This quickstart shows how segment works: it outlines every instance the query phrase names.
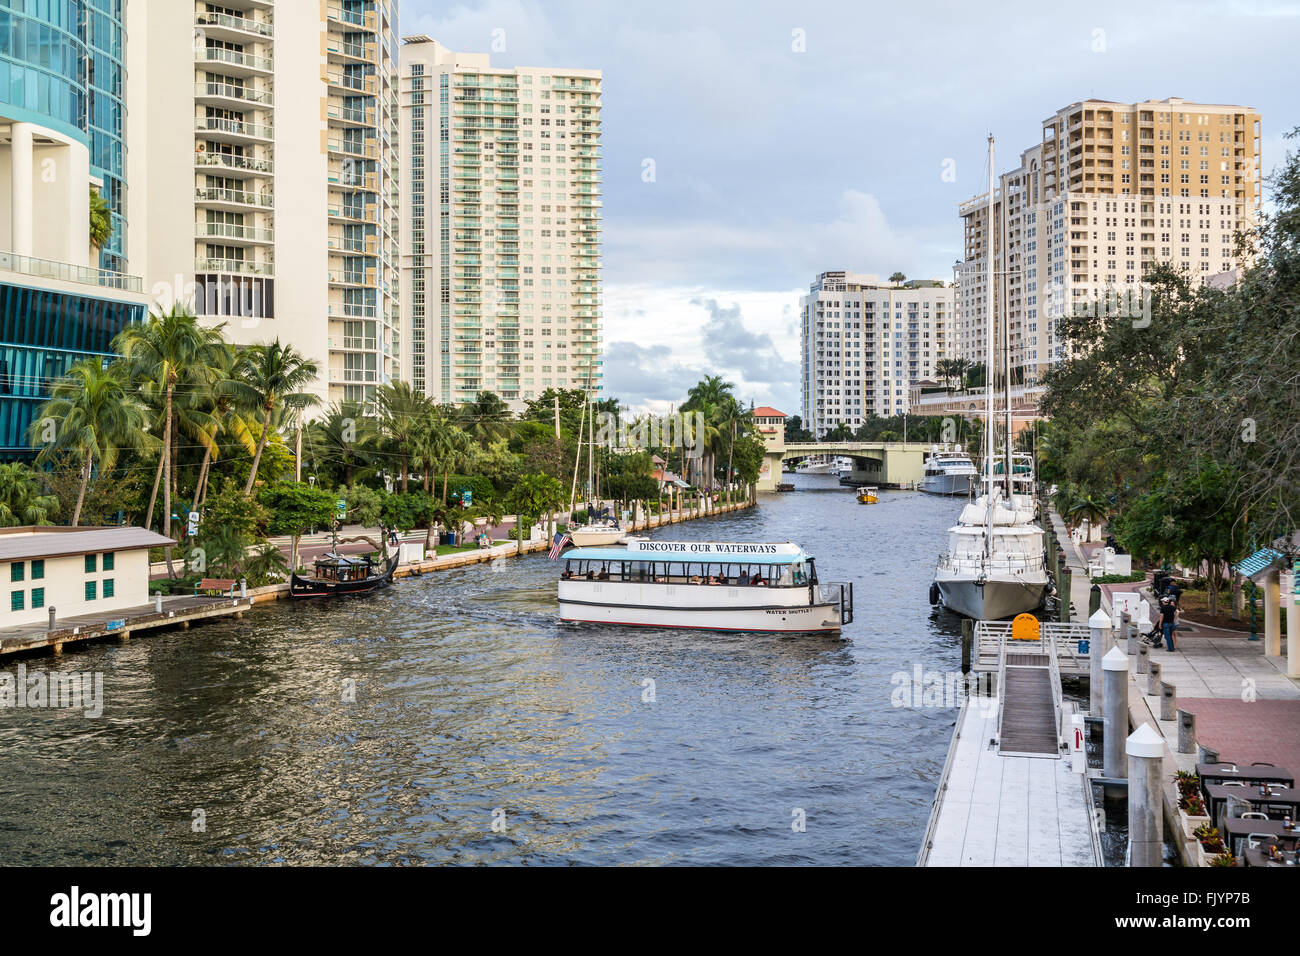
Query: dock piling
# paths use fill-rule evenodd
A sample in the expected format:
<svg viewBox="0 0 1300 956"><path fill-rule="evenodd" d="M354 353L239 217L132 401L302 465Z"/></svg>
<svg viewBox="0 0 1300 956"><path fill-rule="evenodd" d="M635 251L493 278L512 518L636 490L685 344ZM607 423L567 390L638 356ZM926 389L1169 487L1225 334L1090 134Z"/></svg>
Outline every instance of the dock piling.
<svg viewBox="0 0 1300 956"><path fill-rule="evenodd" d="M1102 661L1103 673L1103 774L1112 778L1125 778L1127 771L1124 746L1127 735L1127 697L1128 657L1116 646L1106 653Z"/></svg>
<svg viewBox="0 0 1300 956"><path fill-rule="evenodd" d="M1131 616L1126 611L1121 614L1122 629L1121 636L1125 642L1126 654L1131 657L1136 654L1136 635Z"/></svg>
<svg viewBox="0 0 1300 956"><path fill-rule="evenodd" d="M970 618L963 618L962 625L961 666L963 675L969 673L971 669L974 623Z"/></svg>
<svg viewBox="0 0 1300 956"><path fill-rule="evenodd" d="M1177 710L1178 728L1178 752L1186 754L1196 752L1195 715L1189 711Z"/></svg>
<svg viewBox="0 0 1300 956"><path fill-rule="evenodd" d="M1069 623L1071 619L1071 583L1072 573L1069 567L1062 567L1058 587L1058 610L1059 614L1058 618L1061 623Z"/></svg>
<svg viewBox="0 0 1300 956"><path fill-rule="evenodd" d="M1128 808L1129 858L1131 867L1160 867L1163 862L1163 827L1161 775L1164 751L1164 738L1149 724L1145 723L1127 738Z"/></svg>
<svg viewBox="0 0 1300 956"><path fill-rule="evenodd" d="M1137 646L1136 669L1136 674L1147 674L1149 671L1149 644L1141 643Z"/></svg>
<svg viewBox="0 0 1300 956"><path fill-rule="evenodd" d="M48 630L52 631L56 629L56 607L50 606L48 609Z"/></svg>

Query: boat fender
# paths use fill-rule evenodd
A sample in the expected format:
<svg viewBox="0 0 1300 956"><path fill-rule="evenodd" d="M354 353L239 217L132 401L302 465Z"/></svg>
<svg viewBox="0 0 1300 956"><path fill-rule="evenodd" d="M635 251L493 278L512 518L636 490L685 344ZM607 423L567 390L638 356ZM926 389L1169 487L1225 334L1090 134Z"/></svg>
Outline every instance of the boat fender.
<svg viewBox="0 0 1300 956"><path fill-rule="evenodd" d="M929 593L929 598L931 605L937 605L939 602L940 594L937 582L931 582Z"/></svg>

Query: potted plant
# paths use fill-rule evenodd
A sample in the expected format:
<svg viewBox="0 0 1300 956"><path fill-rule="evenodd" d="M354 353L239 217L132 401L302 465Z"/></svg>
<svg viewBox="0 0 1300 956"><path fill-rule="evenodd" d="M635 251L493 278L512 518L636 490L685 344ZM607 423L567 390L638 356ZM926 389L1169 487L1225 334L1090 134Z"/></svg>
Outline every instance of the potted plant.
<svg viewBox="0 0 1300 956"><path fill-rule="evenodd" d="M1210 823L1204 801L1199 791L1199 779L1196 774L1180 770L1175 779L1179 794L1179 814L1185 836L1189 839L1193 838L1195 831L1202 826L1206 826Z"/></svg>
<svg viewBox="0 0 1300 956"><path fill-rule="evenodd" d="M1234 867L1237 865L1235 856L1230 852L1225 850L1213 856L1210 860L1209 865L1213 867Z"/></svg>

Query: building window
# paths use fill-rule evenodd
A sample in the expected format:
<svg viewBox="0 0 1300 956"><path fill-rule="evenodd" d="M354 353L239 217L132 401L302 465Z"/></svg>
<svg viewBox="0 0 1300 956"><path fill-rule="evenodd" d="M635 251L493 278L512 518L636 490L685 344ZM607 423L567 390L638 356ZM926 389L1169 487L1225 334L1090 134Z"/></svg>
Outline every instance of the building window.
<svg viewBox="0 0 1300 956"><path fill-rule="evenodd" d="M114 581L112 578L103 580L102 596L106 599L114 597L115 594Z"/></svg>
<svg viewBox="0 0 1300 956"><path fill-rule="evenodd" d="M24 572L25 566L22 562L11 564L11 582L20 582L24 580Z"/></svg>
<svg viewBox="0 0 1300 956"><path fill-rule="evenodd" d="M13 591L11 594L11 611L22 611L25 607L25 592L21 591Z"/></svg>
<svg viewBox="0 0 1300 956"><path fill-rule="evenodd" d="M97 592L97 582L92 580L85 582L84 591L84 599L87 601L92 601L96 600Z"/></svg>
<svg viewBox="0 0 1300 956"><path fill-rule="evenodd" d="M103 554L102 571L111 571L115 569L114 561L115 557L114 553L107 553Z"/></svg>
<svg viewBox="0 0 1300 956"><path fill-rule="evenodd" d="M31 593L31 605L32 609L37 609L45 607L44 588L34 588Z"/></svg>
<svg viewBox="0 0 1300 956"><path fill-rule="evenodd" d="M87 554L84 559L84 569L85 573L94 573L97 569L97 564L96 555L92 554Z"/></svg>
<svg viewBox="0 0 1300 956"><path fill-rule="evenodd" d="M41 580L44 576L44 559L36 559L31 562L31 580Z"/></svg>

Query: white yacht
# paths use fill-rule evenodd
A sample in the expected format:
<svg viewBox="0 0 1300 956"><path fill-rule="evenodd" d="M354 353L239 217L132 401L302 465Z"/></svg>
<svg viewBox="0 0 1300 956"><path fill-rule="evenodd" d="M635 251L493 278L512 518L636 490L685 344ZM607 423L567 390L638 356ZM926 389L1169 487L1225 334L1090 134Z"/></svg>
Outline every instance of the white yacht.
<svg viewBox="0 0 1300 956"><path fill-rule="evenodd" d="M795 543L736 543L665 541L630 537L625 548L581 548L566 553L558 588L560 617L562 621L739 632L837 632L852 619L852 586L848 583L821 583L818 577L814 558Z"/></svg>
<svg viewBox="0 0 1300 956"><path fill-rule="evenodd" d="M579 548L618 544L625 542L627 538L627 534L616 520L608 519L604 521L570 528L568 532L571 541Z"/></svg>
<svg viewBox="0 0 1300 956"><path fill-rule="evenodd" d="M918 489L931 494L968 496L978 477L978 471L970 457L959 449L951 452L936 451L926 460Z"/></svg>
<svg viewBox="0 0 1300 956"><path fill-rule="evenodd" d="M979 478L982 493L962 510L958 524L949 529L948 551L940 556L930 594L931 602L977 620L997 620L1041 608L1051 586L1045 560L1043 530L1035 524L1032 457L1012 452L1009 323L1003 322L1001 344L994 334L994 296L986 298L987 340L992 347L1000 346L1003 369L990 365L1006 381L1003 453L996 452L993 374L986 375L985 441L983 474ZM989 138L989 197L994 196L994 170L993 139ZM988 262L988 287L994 286L991 258ZM992 234L992 201L987 204Z"/></svg>
<svg viewBox="0 0 1300 956"><path fill-rule="evenodd" d="M823 458L811 458L803 460L796 468L796 473L801 474L812 474L817 475L832 474L836 473L835 461Z"/></svg>

